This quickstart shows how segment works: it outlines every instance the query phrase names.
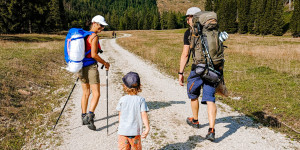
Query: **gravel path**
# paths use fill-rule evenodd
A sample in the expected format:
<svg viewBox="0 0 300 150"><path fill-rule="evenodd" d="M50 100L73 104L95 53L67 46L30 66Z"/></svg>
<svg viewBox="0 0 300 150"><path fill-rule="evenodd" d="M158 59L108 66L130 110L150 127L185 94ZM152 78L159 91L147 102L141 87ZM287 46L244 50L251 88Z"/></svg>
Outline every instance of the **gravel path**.
<svg viewBox="0 0 300 150"><path fill-rule="evenodd" d="M80 101L82 92L80 84L75 88L69 106L70 111L65 114L64 120L69 123L64 126L62 131L62 124L60 128L63 141L61 145L54 149L63 149L90 150L94 149L103 150L112 150L117 149L117 138L118 116L115 108L119 99L124 93L122 92L121 77L131 70L140 73L142 88L141 96L144 96L150 109L149 116L151 130L147 138L141 141L144 149L180 149L184 150L195 149L227 149L296 149L300 149L300 143L286 139L284 134L276 133L269 129L253 123L252 120L239 113L231 111L231 108L221 102L217 102L218 111L216 122L216 142L211 142L204 139L208 129L208 122L206 109L206 105L200 105L199 120L202 128L198 129L192 128L185 123L186 117L191 116L190 101L187 97L186 91L186 87L180 87L177 81L160 72L155 66L145 61L139 57L125 50L116 43L116 39L105 39L101 41L101 46L105 51L101 57L107 60L111 63L111 68L109 72L109 125L108 123L109 131L107 135L106 116L106 84L105 71L100 69L101 95L100 100L95 112L96 116L95 123L98 131L90 131L87 127L82 125L81 118L81 106Z"/></svg>

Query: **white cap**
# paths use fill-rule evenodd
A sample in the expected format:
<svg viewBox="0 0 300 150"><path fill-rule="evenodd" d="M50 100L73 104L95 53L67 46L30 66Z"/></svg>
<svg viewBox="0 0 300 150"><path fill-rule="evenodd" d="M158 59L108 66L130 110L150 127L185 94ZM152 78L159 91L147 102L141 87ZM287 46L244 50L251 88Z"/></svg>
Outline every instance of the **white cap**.
<svg viewBox="0 0 300 150"><path fill-rule="evenodd" d="M107 26L108 25L105 20L103 16L99 15L97 15L94 17L93 18L91 22L95 22L102 25Z"/></svg>
<svg viewBox="0 0 300 150"><path fill-rule="evenodd" d="M201 11L201 9L197 7L192 7L188 9L186 13L186 17L188 15L192 15L196 14L196 13Z"/></svg>

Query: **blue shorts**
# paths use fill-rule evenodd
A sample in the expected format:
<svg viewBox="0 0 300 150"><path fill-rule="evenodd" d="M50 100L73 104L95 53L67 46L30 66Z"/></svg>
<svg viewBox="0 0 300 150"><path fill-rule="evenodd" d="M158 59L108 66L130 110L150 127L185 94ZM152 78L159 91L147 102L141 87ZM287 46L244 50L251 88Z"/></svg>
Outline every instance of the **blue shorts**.
<svg viewBox="0 0 300 150"><path fill-rule="evenodd" d="M200 95L200 91L202 86L203 88L203 94L201 103L204 104L206 104L207 101L215 102L215 94L216 88L214 85L210 84L205 81L202 80L200 76L195 73L195 71L191 71L189 76L187 80L187 92L189 99L197 99Z"/></svg>

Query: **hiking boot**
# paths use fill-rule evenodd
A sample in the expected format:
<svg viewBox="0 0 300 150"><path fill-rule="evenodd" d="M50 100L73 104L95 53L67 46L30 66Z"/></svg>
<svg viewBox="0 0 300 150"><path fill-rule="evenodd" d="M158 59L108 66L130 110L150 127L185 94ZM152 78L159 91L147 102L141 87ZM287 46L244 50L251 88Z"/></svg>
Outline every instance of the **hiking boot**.
<svg viewBox="0 0 300 150"><path fill-rule="evenodd" d="M208 133L206 136L207 141L208 140L213 141L215 140L215 129L211 128L209 128Z"/></svg>
<svg viewBox="0 0 300 150"><path fill-rule="evenodd" d="M86 116L82 116L82 123L83 125L87 125L88 123L88 115L84 115Z"/></svg>
<svg viewBox="0 0 300 150"><path fill-rule="evenodd" d="M88 128L92 130L96 130L96 126L94 124L94 120L95 114L93 113L89 113L87 114L88 118Z"/></svg>
<svg viewBox="0 0 300 150"><path fill-rule="evenodd" d="M186 123L195 128L200 128L200 125L198 121L196 122L195 123L192 117L191 118L187 118L186 122L188 122Z"/></svg>

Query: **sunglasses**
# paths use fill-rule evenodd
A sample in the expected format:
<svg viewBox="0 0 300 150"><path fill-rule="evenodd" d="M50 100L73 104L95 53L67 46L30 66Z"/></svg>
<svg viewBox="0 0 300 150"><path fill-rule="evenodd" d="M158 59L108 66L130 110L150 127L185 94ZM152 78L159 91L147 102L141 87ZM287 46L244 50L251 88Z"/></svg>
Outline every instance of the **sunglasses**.
<svg viewBox="0 0 300 150"><path fill-rule="evenodd" d="M186 18L186 20L190 20L188 19L193 17L193 15L187 15Z"/></svg>
<svg viewBox="0 0 300 150"><path fill-rule="evenodd" d="M96 23L102 27L106 27L105 26L101 24L96 22Z"/></svg>

